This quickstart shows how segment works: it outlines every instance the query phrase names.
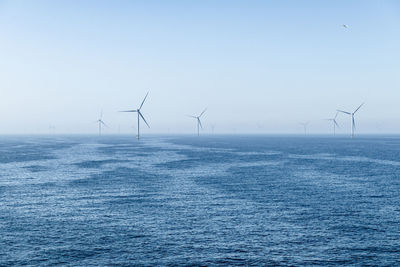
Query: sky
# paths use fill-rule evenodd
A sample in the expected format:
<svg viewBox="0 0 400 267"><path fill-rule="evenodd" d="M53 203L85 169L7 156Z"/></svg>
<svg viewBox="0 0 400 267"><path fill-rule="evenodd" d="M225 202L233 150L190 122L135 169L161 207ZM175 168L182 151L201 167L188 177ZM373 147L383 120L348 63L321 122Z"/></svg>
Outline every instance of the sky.
<svg viewBox="0 0 400 267"><path fill-rule="evenodd" d="M400 1L386 1L234 1L165 1L0 1L0 134L49 134L49 125L55 125L55 133L97 133L97 120L102 109L104 122L110 127L103 129L106 134L135 132L136 117L135 113L121 113L117 111L137 108L148 91L149 95L141 111L152 128L141 127L143 134L172 133L196 133L196 121L187 115L197 115L207 108L202 118L203 133L210 133L213 125L216 133L230 133L301 134L303 129L299 122L310 122L308 132L317 134L332 133L332 125L324 119L334 117L337 109L352 111L365 102L356 116L357 133L400 133ZM339 133L348 134L350 130L350 117L340 113L337 120L340 126Z"/></svg>

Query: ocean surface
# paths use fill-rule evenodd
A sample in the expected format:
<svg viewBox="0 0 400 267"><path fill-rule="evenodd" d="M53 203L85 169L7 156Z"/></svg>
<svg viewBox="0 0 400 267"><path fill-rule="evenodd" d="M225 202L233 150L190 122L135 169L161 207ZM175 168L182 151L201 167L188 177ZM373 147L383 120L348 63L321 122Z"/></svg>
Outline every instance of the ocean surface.
<svg viewBox="0 0 400 267"><path fill-rule="evenodd" d="M0 136L0 266L17 265L67 265L71 266L142 265L150 266L181 265L378 265L400 265L400 137L366 136L352 140L347 137L243 136L199 136L147 136L138 141L132 136Z"/></svg>

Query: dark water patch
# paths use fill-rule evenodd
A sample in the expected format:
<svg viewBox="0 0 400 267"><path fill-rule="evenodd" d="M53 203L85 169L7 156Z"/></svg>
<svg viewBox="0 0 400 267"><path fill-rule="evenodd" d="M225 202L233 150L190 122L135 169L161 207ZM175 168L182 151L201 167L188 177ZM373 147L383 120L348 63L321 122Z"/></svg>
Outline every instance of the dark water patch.
<svg viewBox="0 0 400 267"><path fill-rule="evenodd" d="M123 163L130 162L127 160L90 160L92 161L87 161L76 163L74 165L81 168L100 168L105 164L119 163Z"/></svg>
<svg viewBox="0 0 400 267"><path fill-rule="evenodd" d="M154 166L159 167L161 167L169 169L186 168L193 168L199 165L198 161L200 160L198 159L185 159L183 160L179 160L171 161L164 163L157 164Z"/></svg>
<svg viewBox="0 0 400 267"><path fill-rule="evenodd" d="M40 172L49 170L49 168L45 166L36 165L32 165L30 166L22 167L32 172Z"/></svg>
<svg viewBox="0 0 400 267"><path fill-rule="evenodd" d="M51 156L52 151L45 151L39 152L37 149L33 148L29 148L31 149L13 150L15 151L0 152L0 163L24 162L43 160L55 159L55 158L52 154Z"/></svg>
<svg viewBox="0 0 400 267"><path fill-rule="evenodd" d="M99 147L98 150L103 153L109 155L115 155L119 153L123 153L125 156L130 157L142 157L151 156L153 152L156 152L160 150L160 148L143 146L145 145L144 144L140 142L135 142L131 144L117 145L117 143L113 142L107 142L103 141L103 145L104 144L108 146Z"/></svg>
<svg viewBox="0 0 400 267"><path fill-rule="evenodd" d="M122 168L117 168L111 171L105 171L99 174L90 175L88 178L75 179L67 183L75 188L81 187L90 190L103 190L105 187L110 189L113 188L122 190L127 188L134 187L140 187L140 188L148 186L159 186L160 181L161 183L159 176L150 174L142 171L137 168L130 168L120 167ZM164 182L168 182L166 178Z"/></svg>
<svg viewBox="0 0 400 267"><path fill-rule="evenodd" d="M38 160L54 159L54 152L59 150L68 148L73 146L77 144L77 142L69 140L63 139L62 140L43 137L21 137L8 137L4 138L0 144L0 163L23 162L27 162L31 161Z"/></svg>

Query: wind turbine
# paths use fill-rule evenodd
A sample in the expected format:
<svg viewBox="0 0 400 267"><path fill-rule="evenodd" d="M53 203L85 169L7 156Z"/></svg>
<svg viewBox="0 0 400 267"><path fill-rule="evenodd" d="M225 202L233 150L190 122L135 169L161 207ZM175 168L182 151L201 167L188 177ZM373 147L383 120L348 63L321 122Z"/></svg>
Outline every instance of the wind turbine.
<svg viewBox="0 0 400 267"><path fill-rule="evenodd" d="M56 127L52 124L50 124L49 127L49 132L50 134L54 134L55 132Z"/></svg>
<svg viewBox="0 0 400 267"><path fill-rule="evenodd" d="M349 112L341 110L336 110L339 112L344 113L350 115L351 115L351 137L354 138L355 121L354 116L357 111L365 104L363 102L355 111L351 113L352 112Z"/></svg>
<svg viewBox="0 0 400 267"><path fill-rule="evenodd" d="M211 128L212 134L214 134L215 126L215 124L211 124Z"/></svg>
<svg viewBox="0 0 400 267"><path fill-rule="evenodd" d="M189 114L189 117L195 118L197 121L197 133L199 137L199 129L201 126L201 130L203 128L201 123L200 118L205 112L207 109L204 109L202 113L198 116L190 116Z"/></svg>
<svg viewBox="0 0 400 267"><path fill-rule="evenodd" d="M306 122L304 123L300 123L304 128L304 135L308 134L307 133L307 127L309 123L310 122Z"/></svg>
<svg viewBox="0 0 400 267"><path fill-rule="evenodd" d="M136 112L137 114L137 139L140 139L140 118L142 118L142 119L149 128L150 128L149 124L147 122L141 112L141 109L149 93L148 91L147 93L141 104L139 108L135 110L131 110L121 111L119 112Z"/></svg>
<svg viewBox="0 0 400 267"><path fill-rule="evenodd" d="M103 113L102 111L101 111L99 119L96 121L98 123L99 135L100 137L101 135L101 133L102 125L107 126L102 119Z"/></svg>
<svg viewBox="0 0 400 267"><path fill-rule="evenodd" d="M338 112L337 112L334 118L327 119L325 120L332 121L333 127L333 135L335 135L336 131L336 125L339 129L340 128L336 120L337 116L338 116Z"/></svg>

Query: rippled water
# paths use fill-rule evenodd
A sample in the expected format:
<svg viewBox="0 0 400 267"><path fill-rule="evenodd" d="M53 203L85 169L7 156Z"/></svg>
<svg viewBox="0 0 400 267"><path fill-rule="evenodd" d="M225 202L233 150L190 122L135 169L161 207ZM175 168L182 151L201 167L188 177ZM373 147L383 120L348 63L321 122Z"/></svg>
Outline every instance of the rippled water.
<svg viewBox="0 0 400 267"><path fill-rule="evenodd" d="M9 136L0 138L0 265L48 265L61 264L87 266L92 265L302 265L318 264L323 265L400 265L400 137L364 137L353 140L347 138L254 136L174 137L150 136L139 141L127 136L94 137L86 136L66 136L44 137Z"/></svg>

